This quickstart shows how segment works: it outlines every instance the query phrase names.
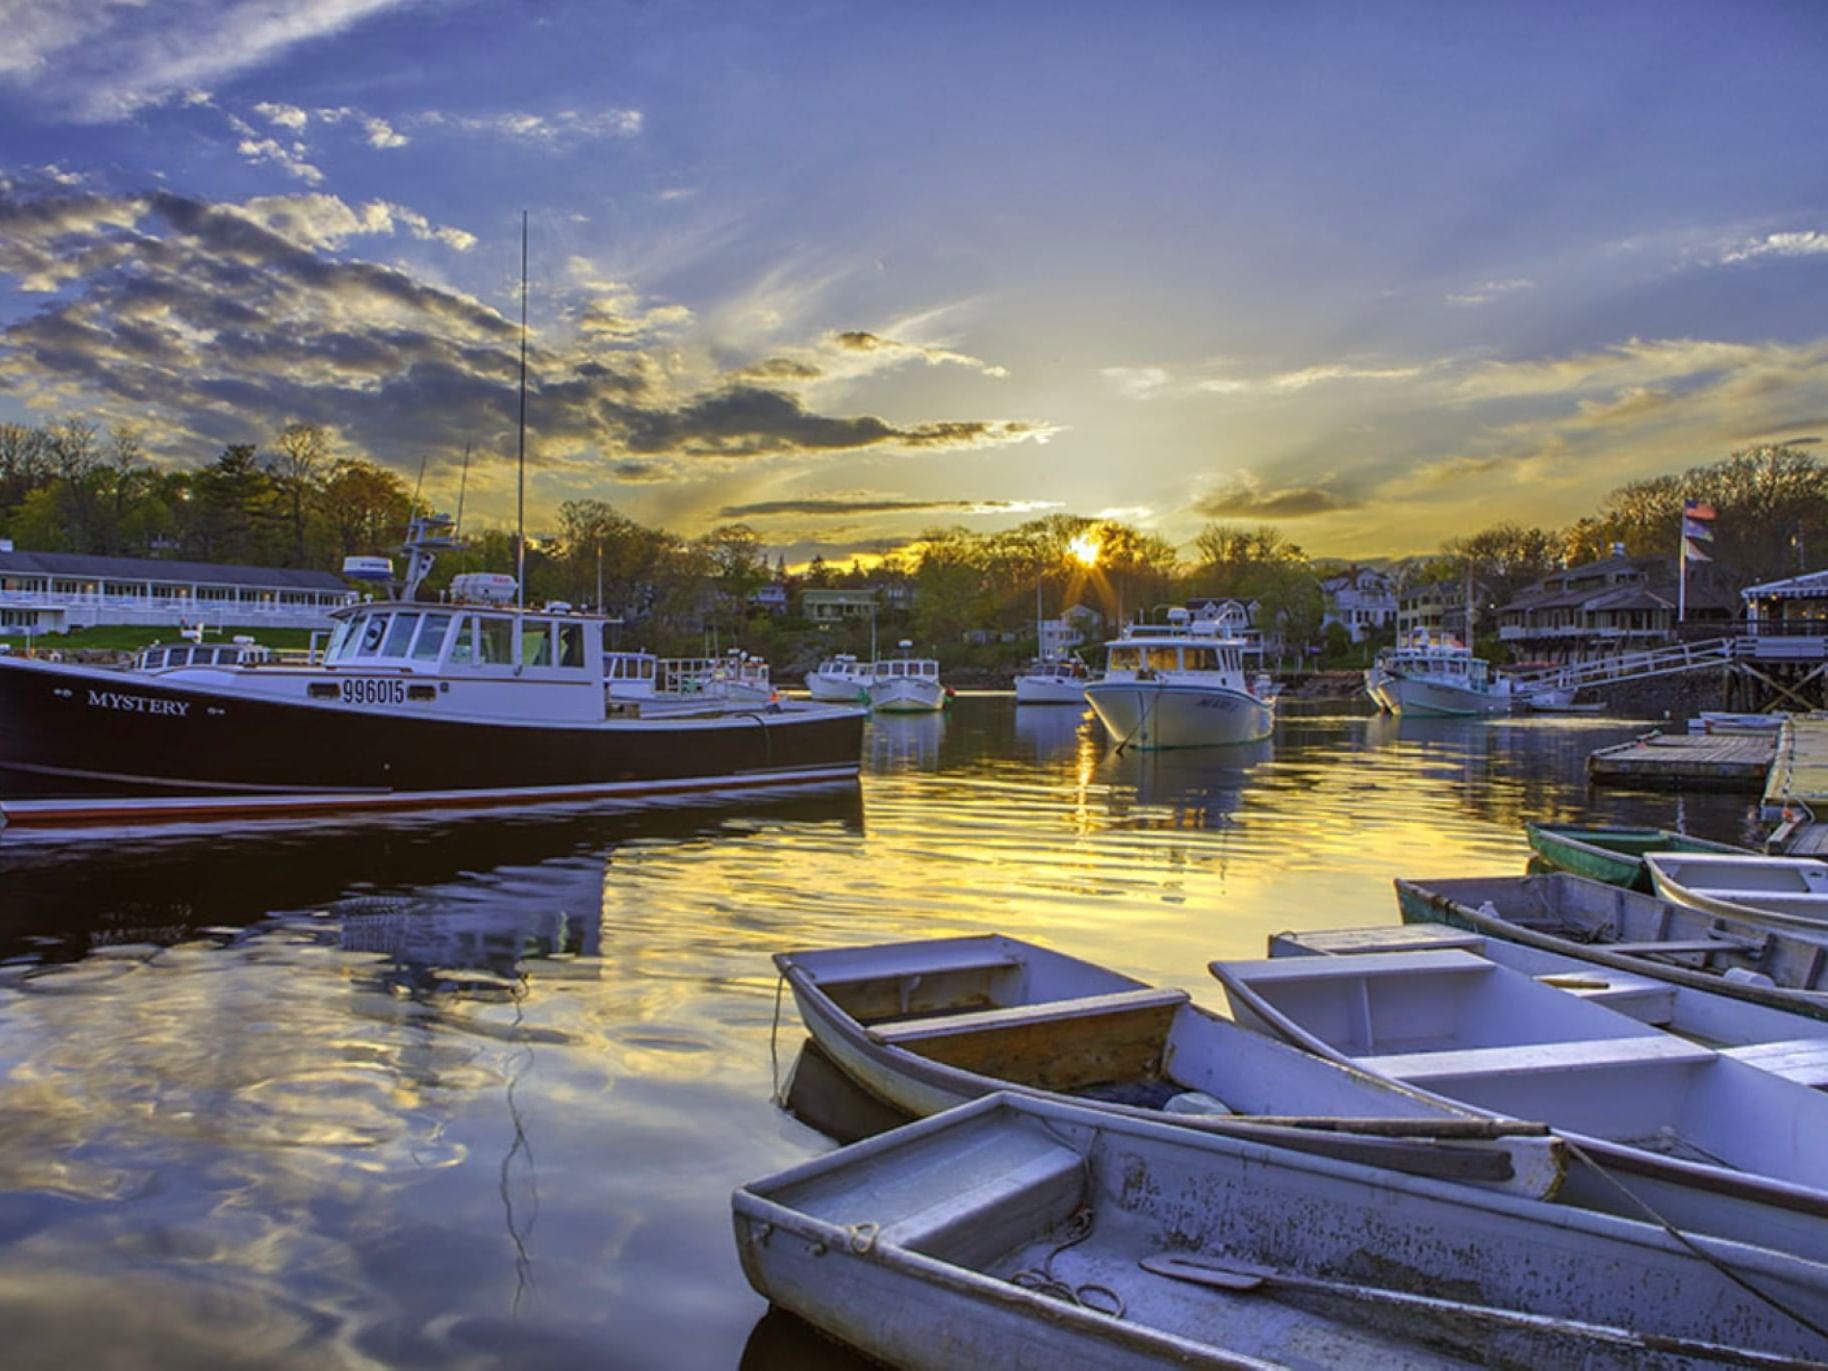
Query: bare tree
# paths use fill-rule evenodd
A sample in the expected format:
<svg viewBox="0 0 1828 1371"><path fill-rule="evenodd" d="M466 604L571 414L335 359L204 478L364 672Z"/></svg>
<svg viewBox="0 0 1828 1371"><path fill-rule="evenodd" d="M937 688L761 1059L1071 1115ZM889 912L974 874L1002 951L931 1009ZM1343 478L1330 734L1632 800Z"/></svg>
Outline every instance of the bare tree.
<svg viewBox="0 0 1828 1371"><path fill-rule="evenodd" d="M292 529L294 563L303 564L306 559L306 532L307 514L311 499L321 488L331 449L329 432L323 425L294 421L281 429L275 441L275 450L269 461L269 470L284 499Z"/></svg>

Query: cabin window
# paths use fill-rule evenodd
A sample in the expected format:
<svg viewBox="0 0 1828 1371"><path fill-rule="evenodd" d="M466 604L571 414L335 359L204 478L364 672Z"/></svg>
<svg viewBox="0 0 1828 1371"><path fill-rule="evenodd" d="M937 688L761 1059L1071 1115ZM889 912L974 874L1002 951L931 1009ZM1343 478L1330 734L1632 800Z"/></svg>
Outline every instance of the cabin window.
<svg viewBox="0 0 1828 1371"><path fill-rule="evenodd" d="M521 624L521 665L532 667L550 667L553 659L551 625L547 621L523 620Z"/></svg>
<svg viewBox="0 0 1828 1371"><path fill-rule="evenodd" d="M1153 671L1172 671L1178 668L1178 649L1171 647L1152 647L1147 650L1147 664Z"/></svg>
<svg viewBox="0 0 1828 1371"><path fill-rule="evenodd" d="M438 657L452 620L452 615L434 613L425 615L422 628L412 650L414 660L435 661Z"/></svg>
<svg viewBox="0 0 1828 1371"><path fill-rule="evenodd" d="M337 660L349 636L352 625L350 620L344 619L335 623L324 655L326 661Z"/></svg>
<svg viewBox="0 0 1828 1371"><path fill-rule="evenodd" d="M474 634L474 619L467 616L459 620L447 663L454 666L472 664L476 661Z"/></svg>
<svg viewBox="0 0 1828 1371"><path fill-rule="evenodd" d="M1108 659L1108 667L1112 670L1136 670L1140 664L1140 650L1133 647L1114 647L1109 650Z"/></svg>
<svg viewBox="0 0 1828 1371"><path fill-rule="evenodd" d="M1218 669L1218 653L1213 647L1190 647L1184 650L1184 668L1191 671L1210 671Z"/></svg>
<svg viewBox="0 0 1828 1371"><path fill-rule="evenodd" d="M558 626L559 666L566 668L583 668L586 664L585 629L583 624L567 623Z"/></svg>
<svg viewBox="0 0 1828 1371"><path fill-rule="evenodd" d="M514 623L510 618L480 617L476 620L477 634L477 661L483 664L511 665L513 661Z"/></svg>
<svg viewBox="0 0 1828 1371"><path fill-rule="evenodd" d="M402 657L406 655L422 616L416 612L402 612L394 615L385 642L382 654L389 657Z"/></svg>
<svg viewBox="0 0 1828 1371"><path fill-rule="evenodd" d="M385 635L389 616L382 614L373 614L362 621L357 642L356 655L360 657L372 657L379 654Z"/></svg>

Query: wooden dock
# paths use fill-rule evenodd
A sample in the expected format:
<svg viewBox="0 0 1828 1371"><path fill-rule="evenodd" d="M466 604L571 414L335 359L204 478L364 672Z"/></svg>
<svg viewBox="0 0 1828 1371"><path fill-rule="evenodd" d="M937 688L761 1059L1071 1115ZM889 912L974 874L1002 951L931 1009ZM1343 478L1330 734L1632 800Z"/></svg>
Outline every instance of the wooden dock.
<svg viewBox="0 0 1828 1371"><path fill-rule="evenodd" d="M1771 837L1771 848L1796 856L1828 856L1828 714L1796 715L1778 731L1774 759L1768 774L1763 800L1765 816L1782 821Z"/></svg>
<svg viewBox="0 0 1828 1371"><path fill-rule="evenodd" d="M1589 779L1597 783L1624 784L1657 788L1742 790L1754 793L1765 787L1778 746L1775 736L1724 734L1672 734L1650 733L1628 743L1596 750L1588 758ZM1824 753L1824 776L1828 779L1828 753Z"/></svg>

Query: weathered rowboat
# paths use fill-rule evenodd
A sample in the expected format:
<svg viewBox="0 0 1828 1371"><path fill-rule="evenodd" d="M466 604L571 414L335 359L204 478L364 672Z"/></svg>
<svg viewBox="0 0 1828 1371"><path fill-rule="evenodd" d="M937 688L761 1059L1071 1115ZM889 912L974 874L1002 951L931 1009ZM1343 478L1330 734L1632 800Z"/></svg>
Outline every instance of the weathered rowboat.
<svg viewBox="0 0 1828 1371"><path fill-rule="evenodd" d="M1398 880L1395 887L1402 917L1410 923L1440 923L1598 964L1820 1019L1828 1019L1828 942L1740 919L1717 916L1642 894L1563 873L1536 876Z"/></svg>
<svg viewBox="0 0 1828 1371"><path fill-rule="evenodd" d="M1662 898L1711 913L1801 931L1828 938L1828 864L1812 858L1780 857L1756 855L1648 853L1644 856L1656 891Z"/></svg>
<svg viewBox="0 0 1828 1371"><path fill-rule="evenodd" d="M1607 1209L1620 1205L1620 1186L1648 1211L1681 1229L1773 1246L1828 1261L1828 1127L1828 1095L1570 995L1462 950L1212 962L1239 1022L1331 1059L1502 1118L1544 1119L1573 1147L1576 1161L1560 1199Z"/></svg>
<svg viewBox="0 0 1828 1371"><path fill-rule="evenodd" d="M732 1201L736 1244L747 1280L762 1296L887 1365L917 1369L986 1366L1046 1371L1063 1368L1569 1366L1589 1368L1780 1364L1828 1357L1828 1268L1775 1250L1698 1238L1691 1247L1654 1226L1381 1171L1084 1108L999 1094L844 1148L736 1190Z"/></svg>
<svg viewBox="0 0 1828 1371"><path fill-rule="evenodd" d="M1561 1183L1564 1157L1541 1136L1491 1134L1474 1111L1325 1062L1239 1028L1192 1003L1186 990L1154 987L1087 962L1012 938L990 935L784 953L775 958L808 1030L825 1054L865 1091L908 1114L922 1117L1001 1089L1213 1129L1413 1172L1500 1186L1533 1196L1552 1194Z"/></svg>
<svg viewBox="0 0 1828 1371"><path fill-rule="evenodd" d="M1694 988L1649 975L1607 967L1584 958L1433 924L1402 925L1275 934L1269 940L1270 957L1354 955L1364 953L1462 949L1570 995L1607 1006L1637 1021L1713 1047L1732 1058L1814 1088L1828 1087L1828 1021L1724 996L1711 989Z"/></svg>
<svg viewBox="0 0 1828 1371"><path fill-rule="evenodd" d="M1643 857L1646 852L1704 852L1745 854L1747 849L1657 828L1605 827L1535 824L1525 825L1531 848L1541 860L1556 869L1610 884L1650 892L1654 887Z"/></svg>

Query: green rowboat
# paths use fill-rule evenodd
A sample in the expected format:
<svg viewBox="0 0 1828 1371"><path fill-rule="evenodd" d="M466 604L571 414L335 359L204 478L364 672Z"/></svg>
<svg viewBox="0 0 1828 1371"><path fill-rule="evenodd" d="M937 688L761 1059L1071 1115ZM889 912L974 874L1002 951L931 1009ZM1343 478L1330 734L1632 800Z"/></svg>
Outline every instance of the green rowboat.
<svg viewBox="0 0 1828 1371"><path fill-rule="evenodd" d="M1528 824L1526 829L1531 847L1543 862L1556 869L1610 884L1649 893L1653 888L1650 872L1641 858L1646 852L1719 853L1747 854L1748 849L1655 828L1604 827Z"/></svg>

